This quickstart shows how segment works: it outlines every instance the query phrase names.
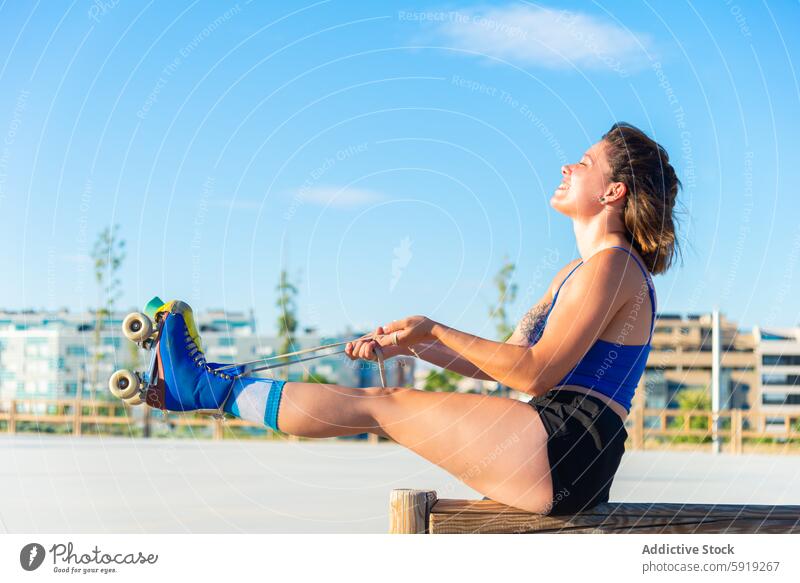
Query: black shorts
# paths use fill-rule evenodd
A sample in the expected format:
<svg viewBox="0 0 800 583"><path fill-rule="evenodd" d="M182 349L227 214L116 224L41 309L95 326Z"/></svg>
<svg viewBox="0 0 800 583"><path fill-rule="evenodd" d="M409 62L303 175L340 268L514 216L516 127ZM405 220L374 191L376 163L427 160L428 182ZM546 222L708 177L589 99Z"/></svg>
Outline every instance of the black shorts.
<svg viewBox="0 0 800 583"><path fill-rule="evenodd" d="M548 435L547 449L553 485L553 500L548 515L574 514L609 500L609 493L613 479L625 450L624 444L628 436L624 423L617 413L599 398L566 389L555 389L542 396L532 398L528 403L536 409L542 420Z"/></svg>

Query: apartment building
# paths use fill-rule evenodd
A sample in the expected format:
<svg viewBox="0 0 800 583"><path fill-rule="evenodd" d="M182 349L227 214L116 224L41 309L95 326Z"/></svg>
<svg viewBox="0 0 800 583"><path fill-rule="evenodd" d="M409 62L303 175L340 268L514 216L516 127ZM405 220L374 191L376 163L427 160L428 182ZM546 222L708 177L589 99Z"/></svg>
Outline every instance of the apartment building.
<svg viewBox="0 0 800 583"><path fill-rule="evenodd" d="M0 311L0 400L6 401L17 398L43 398L108 397L107 380L117 368L144 369L145 353L122 336L121 323L127 312L116 313L103 323L98 347L95 341L94 315L87 313L28 311ZM254 316L243 312L214 310L195 314L207 358L211 362L229 363L251 361L279 354L282 340L276 336L257 334ZM380 385L379 371L375 362L351 361L342 354L332 354L319 359L261 373L266 376L295 380L315 378L355 387ZM401 386L409 384L413 378L414 359L398 358L386 362L387 384ZM296 336L296 349L346 340L361 334L346 332L340 336L323 336L308 330Z"/></svg>
<svg viewBox="0 0 800 583"><path fill-rule="evenodd" d="M759 383L757 394L759 408L768 415L766 420L767 426L783 426L784 419L781 414L800 415L800 327L788 328L766 328L757 327L753 330L756 341L756 359ZM769 413L777 414L770 418Z"/></svg>
<svg viewBox="0 0 800 583"><path fill-rule="evenodd" d="M635 404L652 408L674 408L678 406L677 397L681 390L694 388L710 390L712 373L712 314L686 314L659 313L654 330L651 349L644 375L636 394ZM720 372L721 408L753 409L758 407L759 374L754 350L756 341L752 331L738 329L736 323L720 314L721 368Z"/></svg>

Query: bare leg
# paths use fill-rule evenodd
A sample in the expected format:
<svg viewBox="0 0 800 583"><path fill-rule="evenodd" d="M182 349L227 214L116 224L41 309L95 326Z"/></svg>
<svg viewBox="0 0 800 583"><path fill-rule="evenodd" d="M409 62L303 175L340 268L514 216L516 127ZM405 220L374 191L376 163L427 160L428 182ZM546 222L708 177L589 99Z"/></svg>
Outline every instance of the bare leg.
<svg viewBox="0 0 800 583"><path fill-rule="evenodd" d="M496 501L534 512L546 512L553 498L553 493L546 447L547 435L538 413L527 404L510 399L472 394L426 392L408 388L377 388L357 389L332 385L290 382L285 385L279 413L278 426L286 433L311 437L329 437L369 432L388 437L449 472L469 486Z"/></svg>

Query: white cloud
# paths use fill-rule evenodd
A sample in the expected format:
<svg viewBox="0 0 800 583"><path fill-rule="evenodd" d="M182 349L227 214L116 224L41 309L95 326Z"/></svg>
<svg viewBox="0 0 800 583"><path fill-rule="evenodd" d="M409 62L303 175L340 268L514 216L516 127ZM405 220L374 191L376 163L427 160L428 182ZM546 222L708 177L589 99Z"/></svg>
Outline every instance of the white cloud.
<svg viewBox="0 0 800 583"><path fill-rule="evenodd" d="M614 70L624 74L646 65L646 50L653 50L648 35L630 31L611 21L580 12L528 6L510 6L489 9L484 11L471 9L452 12L438 24L439 33L445 36L450 43L456 47L482 53L520 64L566 69L571 67Z"/></svg>
<svg viewBox="0 0 800 583"><path fill-rule="evenodd" d="M303 188L297 194L297 198L303 202L321 205L327 205L341 207L366 205L378 202L385 199L381 194L367 189L328 187L321 186L319 187Z"/></svg>

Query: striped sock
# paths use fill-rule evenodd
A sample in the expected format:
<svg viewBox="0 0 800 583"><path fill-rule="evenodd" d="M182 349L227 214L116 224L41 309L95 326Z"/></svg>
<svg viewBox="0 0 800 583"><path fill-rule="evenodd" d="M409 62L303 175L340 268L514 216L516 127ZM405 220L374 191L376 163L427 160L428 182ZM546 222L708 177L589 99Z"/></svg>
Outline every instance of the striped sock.
<svg viewBox="0 0 800 583"><path fill-rule="evenodd" d="M273 379L249 378L245 377L234 381L234 388L224 407L224 411L233 415L238 418L263 424L278 432L278 414L284 385L286 381Z"/></svg>

